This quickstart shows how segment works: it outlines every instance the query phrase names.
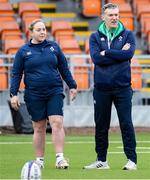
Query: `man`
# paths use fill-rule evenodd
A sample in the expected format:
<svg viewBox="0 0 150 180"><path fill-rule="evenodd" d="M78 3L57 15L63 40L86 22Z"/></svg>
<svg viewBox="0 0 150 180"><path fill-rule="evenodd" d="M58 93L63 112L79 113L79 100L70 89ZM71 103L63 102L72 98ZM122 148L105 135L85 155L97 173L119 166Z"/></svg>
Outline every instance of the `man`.
<svg viewBox="0 0 150 180"><path fill-rule="evenodd" d="M134 54L135 48L135 39L132 32L126 29L123 25L119 20L119 9L117 5L111 3L107 3L103 8L102 21L99 26L98 31L92 34L90 38L90 54L93 62L95 66L94 73L94 90L93 94L94 100L94 106L95 132L95 139L96 145L95 149L97 154L97 161L83 168L88 169L109 169L109 166L107 162L108 136L108 133L110 126L111 113L112 103L114 103L118 115L120 127L121 130L124 149L125 154L128 160L127 164L122 168L125 170L136 170L137 157L136 152L136 143L134 130L132 122L131 113L132 104L131 73L130 61Z"/></svg>

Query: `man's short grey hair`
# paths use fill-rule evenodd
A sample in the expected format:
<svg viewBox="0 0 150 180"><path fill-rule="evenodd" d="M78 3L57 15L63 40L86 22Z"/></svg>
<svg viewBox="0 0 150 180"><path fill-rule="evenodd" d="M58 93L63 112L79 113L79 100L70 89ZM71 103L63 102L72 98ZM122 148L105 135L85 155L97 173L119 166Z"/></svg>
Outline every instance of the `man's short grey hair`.
<svg viewBox="0 0 150 180"><path fill-rule="evenodd" d="M114 9L119 8L118 5L112 3L108 3L104 5L102 9L102 13L104 14L105 10L108 9Z"/></svg>

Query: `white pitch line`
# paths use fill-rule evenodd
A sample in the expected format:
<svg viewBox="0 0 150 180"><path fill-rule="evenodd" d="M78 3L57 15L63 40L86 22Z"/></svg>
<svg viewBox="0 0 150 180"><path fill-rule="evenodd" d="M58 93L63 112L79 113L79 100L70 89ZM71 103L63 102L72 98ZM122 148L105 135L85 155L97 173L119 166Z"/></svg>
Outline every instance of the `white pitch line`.
<svg viewBox="0 0 150 180"><path fill-rule="evenodd" d="M66 141L65 144L92 144L96 142L93 141ZM32 142L14 142L10 141L12 142L0 142L0 144L32 144ZM111 141L108 143L113 144L122 143L122 141ZM141 143L150 144L150 141L137 141L137 143ZM52 142L46 142L46 144L52 144Z"/></svg>
<svg viewBox="0 0 150 180"><path fill-rule="evenodd" d="M49 178L51 179L41 179L44 180L84 180L82 179L73 179L75 178L71 179L67 178L69 179L53 179ZM133 178L135 179L115 179L118 180L146 180L144 179L137 179ZM0 179L1 180L21 180L19 179ZM99 179L95 179L91 178L93 179L83 179L86 180L97 180ZM100 179L103 180L113 180L111 179Z"/></svg>
<svg viewBox="0 0 150 180"><path fill-rule="evenodd" d="M136 153L138 154L150 154L150 151L140 151L138 152ZM124 152L108 152L108 154L124 154Z"/></svg>
<svg viewBox="0 0 150 180"><path fill-rule="evenodd" d="M150 150L150 147L136 147L136 149L141 149L144 150L142 149L146 150ZM122 149L124 148L122 146L119 146L115 148Z"/></svg>

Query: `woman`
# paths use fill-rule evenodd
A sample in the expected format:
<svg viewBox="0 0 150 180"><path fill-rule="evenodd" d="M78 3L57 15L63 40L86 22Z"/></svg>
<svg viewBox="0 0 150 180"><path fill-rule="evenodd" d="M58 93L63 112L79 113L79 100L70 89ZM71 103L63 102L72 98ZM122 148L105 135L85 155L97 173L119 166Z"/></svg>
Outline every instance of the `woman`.
<svg viewBox="0 0 150 180"><path fill-rule="evenodd" d="M22 76L24 72L24 77L25 89L24 98L28 111L32 118L34 131L33 140L34 149L35 149L36 160L40 167L44 167L44 160L46 125L46 120L48 119L50 123L52 130L52 139L56 153L56 168L61 168L65 169L69 167L68 163L64 157L63 153L64 147L64 140L63 115L63 83L62 79L64 79L70 90L71 99L75 99L77 92L77 87L76 83L73 79L68 67L66 59L59 46L55 42L46 40L47 33L45 25L42 20L38 19L31 23L29 28L31 36L31 40L19 49L15 56L15 60L13 65L10 91L11 101L11 105L14 110L18 110L20 104L17 94Z"/></svg>

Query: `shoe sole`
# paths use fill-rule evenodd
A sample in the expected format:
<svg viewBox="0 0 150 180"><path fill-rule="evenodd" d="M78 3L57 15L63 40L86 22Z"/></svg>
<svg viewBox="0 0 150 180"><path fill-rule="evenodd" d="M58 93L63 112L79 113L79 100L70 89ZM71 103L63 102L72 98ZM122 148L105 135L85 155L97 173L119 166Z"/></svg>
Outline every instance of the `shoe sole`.
<svg viewBox="0 0 150 180"><path fill-rule="evenodd" d="M83 167L83 169L92 170L96 169L99 170L107 170L111 168L109 167L105 167L101 168L103 167L99 168L91 168Z"/></svg>
<svg viewBox="0 0 150 180"><path fill-rule="evenodd" d="M56 166L56 169L68 169L70 167L68 166Z"/></svg>
<svg viewBox="0 0 150 180"><path fill-rule="evenodd" d="M137 168L134 168L130 169L126 167L125 167L121 170L127 170L132 171L133 170L137 170Z"/></svg>

